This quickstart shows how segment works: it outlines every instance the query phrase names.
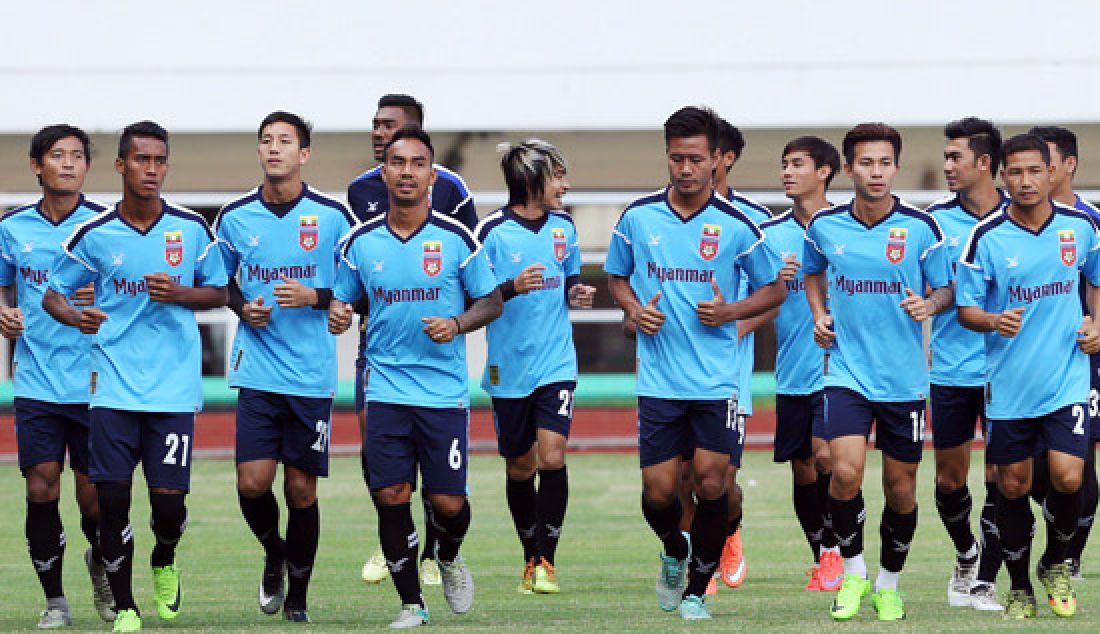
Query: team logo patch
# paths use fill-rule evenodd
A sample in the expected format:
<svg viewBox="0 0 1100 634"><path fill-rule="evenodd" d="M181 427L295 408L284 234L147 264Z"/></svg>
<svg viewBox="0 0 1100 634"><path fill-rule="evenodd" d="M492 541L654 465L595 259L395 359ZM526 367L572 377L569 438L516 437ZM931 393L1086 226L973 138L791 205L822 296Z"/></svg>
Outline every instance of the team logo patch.
<svg viewBox="0 0 1100 634"><path fill-rule="evenodd" d="M567 248L566 235L564 229L557 228L553 228L551 232L552 236L554 255L556 259L560 262L565 259L567 252Z"/></svg>
<svg viewBox="0 0 1100 634"><path fill-rule="evenodd" d="M181 263L183 258L183 231L168 231L164 233L165 247L165 260L170 266L175 267Z"/></svg>
<svg viewBox="0 0 1100 634"><path fill-rule="evenodd" d="M699 247L699 253L704 260L712 260L718 255L721 232L721 225L705 224L703 226L701 239Z"/></svg>
<svg viewBox="0 0 1100 634"><path fill-rule="evenodd" d="M438 241L423 241L423 249L422 270L430 277L434 277L438 275L442 268L442 242Z"/></svg>
<svg viewBox="0 0 1100 634"><path fill-rule="evenodd" d="M893 264L898 264L904 259L906 250L907 229L903 228L890 228L886 248L886 254L887 260Z"/></svg>
<svg viewBox="0 0 1100 634"><path fill-rule="evenodd" d="M1058 231L1060 253L1061 262L1068 267L1071 267L1075 264L1077 255L1075 233L1073 229L1063 230Z"/></svg>
<svg viewBox="0 0 1100 634"><path fill-rule="evenodd" d="M306 251L311 251L315 249L318 243L318 217L314 215L312 216L300 216L299 237L299 243L302 249Z"/></svg>

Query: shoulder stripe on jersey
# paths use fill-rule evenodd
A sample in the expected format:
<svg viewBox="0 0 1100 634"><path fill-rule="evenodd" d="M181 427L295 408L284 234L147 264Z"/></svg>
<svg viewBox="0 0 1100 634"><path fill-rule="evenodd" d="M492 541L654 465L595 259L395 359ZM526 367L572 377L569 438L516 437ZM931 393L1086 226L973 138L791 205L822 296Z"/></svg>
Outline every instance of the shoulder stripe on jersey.
<svg viewBox="0 0 1100 634"><path fill-rule="evenodd" d="M761 239L763 234L758 225L741 210L732 203L723 198L716 196L717 204L713 205L715 208L740 221L751 229L757 239ZM752 250L751 247L746 253Z"/></svg>
<svg viewBox="0 0 1100 634"><path fill-rule="evenodd" d="M435 225L450 231L461 237L466 243L471 252L475 252L480 249L480 244L467 227L460 222L444 214L437 211L432 211L429 221Z"/></svg>
<svg viewBox="0 0 1100 634"><path fill-rule="evenodd" d="M822 218L833 216L847 212L849 208L849 204L845 203L821 209L814 214L807 225L807 231L817 222Z"/></svg>
<svg viewBox="0 0 1100 634"><path fill-rule="evenodd" d="M1094 231L1096 231L1097 227L1095 219L1087 212L1064 204L1052 201L1052 206L1055 212L1059 214L1084 220L1088 222Z"/></svg>
<svg viewBox="0 0 1100 634"><path fill-rule="evenodd" d="M761 229L779 225L787 221L792 219L794 214L793 209L789 209L759 224Z"/></svg>
<svg viewBox="0 0 1100 634"><path fill-rule="evenodd" d="M0 218L0 223L6 220L29 210L35 210L38 203L32 203L13 208L6 213Z"/></svg>
<svg viewBox="0 0 1100 634"><path fill-rule="evenodd" d="M548 211L548 215L556 217L561 218L568 221L575 229L575 224L574 220L571 215L564 211L556 210Z"/></svg>
<svg viewBox="0 0 1100 634"><path fill-rule="evenodd" d="M478 242L484 243L490 231L496 227L502 224L506 221L505 208L500 208L487 216L480 221L476 227L474 233Z"/></svg>
<svg viewBox="0 0 1100 634"><path fill-rule="evenodd" d="M352 181L351 184L354 184L363 180L371 178L380 173L381 167L380 165L373 168L361 174Z"/></svg>
<svg viewBox="0 0 1100 634"><path fill-rule="evenodd" d="M925 213L931 214L935 212L955 207L957 203L957 195L949 195L934 201L925 208Z"/></svg>
<svg viewBox="0 0 1100 634"><path fill-rule="evenodd" d="M339 201L322 193L311 186L306 185L306 196L315 202L335 209L341 213L350 226L354 226L358 222L346 205Z"/></svg>
<svg viewBox="0 0 1100 634"><path fill-rule="evenodd" d="M1004 207L990 214L974 226L970 233L962 251L963 256L959 259L962 263L972 268L977 268L974 262L975 260L979 240L987 233L993 229L1006 221L1008 217Z"/></svg>
<svg viewBox="0 0 1100 634"><path fill-rule="evenodd" d="M108 205L95 200L85 198L82 203L91 210L97 213L100 213L108 209Z"/></svg>
<svg viewBox="0 0 1100 634"><path fill-rule="evenodd" d="M219 211L215 219L215 228L220 228L224 216L235 209L240 208L258 199L259 193L259 186L244 194L226 203Z"/></svg>
<svg viewBox="0 0 1100 634"><path fill-rule="evenodd" d="M342 252L342 257L346 257L354 241L360 237L367 234L381 226L385 225L386 220L384 215L379 215L366 222L360 223L352 227L352 228L345 240Z"/></svg>
<svg viewBox="0 0 1100 634"><path fill-rule="evenodd" d="M467 199L471 197L469 189L466 183L458 173L451 170L440 164L432 164L438 174L455 185L461 194Z"/></svg>
<svg viewBox="0 0 1100 634"><path fill-rule="evenodd" d="M730 200L742 203L754 208L770 218L774 216L770 209L763 205L742 194L736 190L732 190L732 195Z"/></svg>
<svg viewBox="0 0 1100 634"><path fill-rule="evenodd" d="M665 188L663 188L634 200L626 206L616 223L617 227L621 222L623 217L630 211L635 208L654 203L661 202L665 194Z"/></svg>
<svg viewBox="0 0 1100 634"><path fill-rule="evenodd" d="M933 216L908 203L899 200L897 211L903 215L923 221L932 231L937 242L942 242L944 238L938 223Z"/></svg>
<svg viewBox="0 0 1100 634"><path fill-rule="evenodd" d="M165 211L171 215L193 221L200 225L204 229L209 239L213 242L217 240L208 223L205 218L199 213L190 209L166 201L166 206Z"/></svg>
<svg viewBox="0 0 1100 634"><path fill-rule="evenodd" d="M87 221L77 226L73 233L63 244L63 248L68 252L91 230L108 222L113 219L118 217L116 208L112 208L105 210Z"/></svg>

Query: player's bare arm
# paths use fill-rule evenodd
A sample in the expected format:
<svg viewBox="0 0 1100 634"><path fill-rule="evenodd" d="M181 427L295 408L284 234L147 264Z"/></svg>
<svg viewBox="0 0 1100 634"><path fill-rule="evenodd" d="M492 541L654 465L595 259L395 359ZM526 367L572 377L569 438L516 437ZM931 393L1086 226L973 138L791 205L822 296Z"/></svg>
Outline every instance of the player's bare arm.
<svg viewBox="0 0 1100 634"><path fill-rule="evenodd" d="M637 329L648 335L655 335L665 323L666 315L657 307L662 294L658 291L644 306L639 302L627 278L609 275L609 288L612 296L624 311L627 321L635 325Z"/></svg>
<svg viewBox="0 0 1100 634"><path fill-rule="evenodd" d="M25 325L23 315L21 309L11 305L9 298L10 294L13 290L11 286L0 287L0 334L4 337L12 340L16 339L23 334Z"/></svg>
<svg viewBox="0 0 1100 634"><path fill-rule="evenodd" d="M833 321L826 308L826 300L823 273L804 275L806 297L809 304L814 321L814 338L817 345L823 348L830 348L836 337L833 327Z"/></svg>
<svg viewBox="0 0 1100 634"><path fill-rule="evenodd" d="M446 343L452 341L457 335L471 332L481 328L500 316L503 311L503 301L498 287L487 295L472 301L465 312L457 316L448 318L438 317L426 317L421 319L425 324L423 330L435 343Z"/></svg>
<svg viewBox="0 0 1100 634"><path fill-rule="evenodd" d="M906 297L900 305L914 321L921 322L953 306L954 302L954 283L944 287L933 289L924 297L917 296L911 289L905 288Z"/></svg>
<svg viewBox="0 0 1100 634"><path fill-rule="evenodd" d="M352 304L348 304L334 298L330 303L328 325L329 332L335 335L340 335L347 331L351 325L355 311Z"/></svg>
<svg viewBox="0 0 1100 634"><path fill-rule="evenodd" d="M720 307L719 312L724 318L723 323L748 319L759 316L778 307L785 299L787 295L787 285L778 278L776 280L755 290L747 298Z"/></svg>
<svg viewBox="0 0 1100 634"><path fill-rule="evenodd" d="M996 332L1004 337L1015 337L1021 326L1024 307L1011 308L999 313L990 313L976 306L961 306L958 310L958 317L960 324L969 329L978 332Z"/></svg>
<svg viewBox="0 0 1100 634"><path fill-rule="evenodd" d="M226 287L219 287L201 286L195 287L180 285L171 276L163 272L144 275L151 301L165 303L176 303L194 310L214 309L228 304L229 295Z"/></svg>
<svg viewBox="0 0 1100 634"><path fill-rule="evenodd" d="M94 307L82 309L78 309L72 306L66 298L52 289L47 289L42 304L44 310L60 323L78 329L85 334L95 334L98 330L101 323L107 319L107 314L100 309Z"/></svg>

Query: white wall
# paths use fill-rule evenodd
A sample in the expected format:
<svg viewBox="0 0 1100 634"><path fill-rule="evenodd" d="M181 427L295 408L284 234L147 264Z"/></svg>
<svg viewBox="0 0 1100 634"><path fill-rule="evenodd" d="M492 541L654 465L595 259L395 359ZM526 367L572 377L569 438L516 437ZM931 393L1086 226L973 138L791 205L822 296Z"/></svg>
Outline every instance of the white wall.
<svg viewBox="0 0 1100 634"><path fill-rule="evenodd" d="M113 131L138 118L155 118L174 131L250 131L265 112L281 107L307 113L322 130L361 130L368 127L376 98L384 92L411 92L429 105L429 127L436 130L487 129L656 129L670 111L687 103L709 103L747 127L837 126L874 118L904 125L938 124L961 115L980 113L1002 123L1095 121L1100 57L1091 32L1100 19L1100 3L1085 0L1038 3L1031 0L894 2L887 0L753 2L718 0L682 3L652 0L517 2L421 0L417 2L208 0L170 3L128 0L35 2L2 0L0 43L0 132L23 133L62 119L99 131Z"/></svg>

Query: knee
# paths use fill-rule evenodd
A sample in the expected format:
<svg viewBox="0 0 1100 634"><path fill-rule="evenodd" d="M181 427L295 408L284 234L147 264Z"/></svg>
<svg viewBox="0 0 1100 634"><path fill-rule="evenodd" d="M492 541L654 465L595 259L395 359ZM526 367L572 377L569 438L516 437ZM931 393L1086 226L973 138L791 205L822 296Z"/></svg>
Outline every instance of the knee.
<svg viewBox="0 0 1100 634"><path fill-rule="evenodd" d="M1015 499L1023 497L1029 493L1031 486L1031 479L1025 475L1020 474L1008 469L1003 469L998 471L998 487L1002 495L1009 499Z"/></svg>
<svg viewBox="0 0 1100 634"><path fill-rule="evenodd" d="M310 506L316 501L316 479L304 476L294 477L288 476L284 485L284 492L287 505L293 508L305 508Z"/></svg>
<svg viewBox="0 0 1100 634"><path fill-rule="evenodd" d="M800 485L806 485L815 482L817 478L817 474L812 457L804 459L795 459L791 461L792 474L795 484Z"/></svg>
<svg viewBox="0 0 1100 634"><path fill-rule="evenodd" d="M862 470L849 463L837 462L832 465L832 476L831 485L834 489L846 493L850 492L853 495L861 487L862 474Z"/></svg>
<svg viewBox="0 0 1100 634"><path fill-rule="evenodd" d="M715 470L697 471L694 476L694 487L697 496L703 499L712 500L717 498L727 491L727 482L725 469L720 470Z"/></svg>
<svg viewBox="0 0 1100 634"><path fill-rule="evenodd" d="M827 443L822 443L813 450L813 460L816 471L820 474L829 474L832 470L832 456Z"/></svg>
<svg viewBox="0 0 1100 634"><path fill-rule="evenodd" d="M433 495L430 499L430 503L432 508L432 512L448 518L453 517L460 513L465 505L467 499L463 496L447 495Z"/></svg>
<svg viewBox="0 0 1100 634"><path fill-rule="evenodd" d="M60 498L60 478L31 469L27 474L26 480L27 496L30 501L36 503L43 503L52 501Z"/></svg>
<svg viewBox="0 0 1100 634"><path fill-rule="evenodd" d="M676 488L663 486L658 483L645 483L643 486L643 500L646 505L655 508L664 508L675 502L679 493Z"/></svg>
<svg viewBox="0 0 1100 634"><path fill-rule="evenodd" d="M1051 473L1051 486L1060 493L1069 494L1079 491L1083 482L1083 474L1078 470L1077 472L1065 473Z"/></svg>
<svg viewBox="0 0 1100 634"><path fill-rule="evenodd" d="M410 501L411 493L410 487L406 484L400 484L379 489L374 492L375 499L379 505L390 506L405 504Z"/></svg>
<svg viewBox="0 0 1100 634"><path fill-rule="evenodd" d="M937 489L942 492L947 493L955 491L966 485L966 475L960 468L955 465L948 465L942 467L937 471L935 480Z"/></svg>
<svg viewBox="0 0 1100 634"><path fill-rule="evenodd" d="M245 497L252 498L260 497L271 490L271 483L248 475L242 475L238 477L238 492Z"/></svg>
<svg viewBox="0 0 1100 634"><path fill-rule="evenodd" d="M565 466L565 446L552 446L548 444L539 444L538 451L538 458L539 468L543 470L559 470Z"/></svg>
<svg viewBox="0 0 1100 634"><path fill-rule="evenodd" d="M510 480L523 482L534 476L536 469L536 462L533 453L529 453L522 456L506 459L506 470L507 476Z"/></svg>

